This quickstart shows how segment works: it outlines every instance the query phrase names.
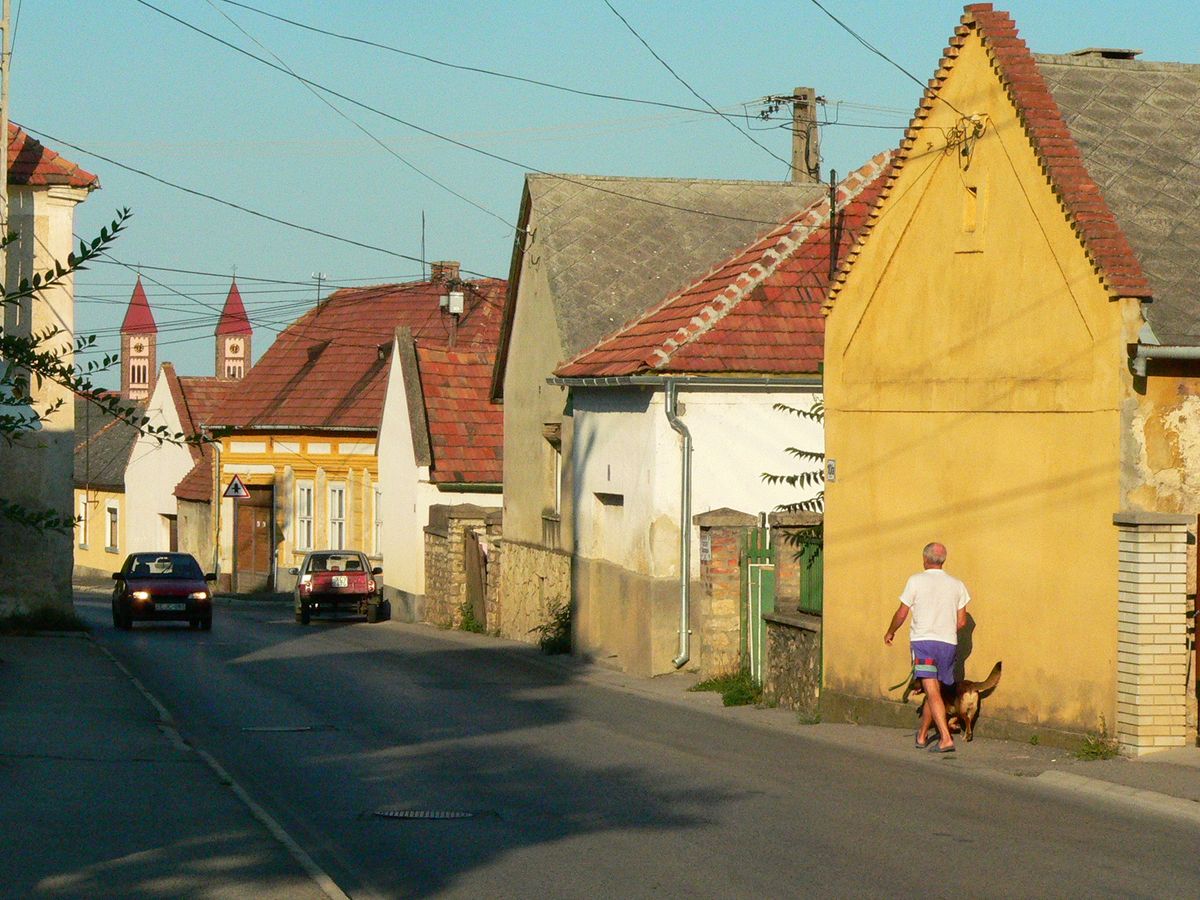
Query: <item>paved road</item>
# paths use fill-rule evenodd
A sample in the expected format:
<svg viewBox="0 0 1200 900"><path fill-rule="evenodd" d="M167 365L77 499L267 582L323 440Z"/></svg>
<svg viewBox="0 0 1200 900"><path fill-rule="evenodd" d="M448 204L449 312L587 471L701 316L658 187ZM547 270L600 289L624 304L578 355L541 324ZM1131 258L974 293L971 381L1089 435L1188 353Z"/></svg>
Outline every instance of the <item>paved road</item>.
<svg viewBox="0 0 1200 900"><path fill-rule="evenodd" d="M98 626L95 636L167 706L185 738L213 755L345 892L353 896L575 897L994 896L1190 896L1200 882L1199 827L1048 794L1030 780L983 778L927 753L891 759L806 738L803 731L768 731L578 678L489 638L397 624L294 623L289 608L242 603L219 607L210 634L173 626L138 625L132 633L112 630L106 601L78 599L79 613ZM383 818L375 813L389 810L435 814L474 813L471 818Z"/></svg>

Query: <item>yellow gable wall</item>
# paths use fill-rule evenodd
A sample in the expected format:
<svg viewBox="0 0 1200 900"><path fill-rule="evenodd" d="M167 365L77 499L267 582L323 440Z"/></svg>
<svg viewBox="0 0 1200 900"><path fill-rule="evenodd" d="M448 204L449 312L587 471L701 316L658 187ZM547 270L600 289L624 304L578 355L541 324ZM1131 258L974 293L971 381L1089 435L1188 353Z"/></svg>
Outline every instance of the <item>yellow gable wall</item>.
<svg viewBox="0 0 1200 900"><path fill-rule="evenodd" d="M77 574L98 575L104 578L119 568L126 555L124 493L120 492L78 488L74 488L74 503L73 514L76 519L73 563ZM108 511L111 507L117 509L117 546L110 546L108 538ZM86 499L87 505L86 530L83 517L82 504Z"/></svg>
<svg viewBox="0 0 1200 900"><path fill-rule="evenodd" d="M920 548L933 539L949 545L948 569L968 584L974 627L965 677L981 679L998 658L1004 661L1003 683L988 702L988 714L1043 726L1095 729L1101 715L1115 723L1117 536L1111 517L1119 508L1119 407L1127 330L1136 327L1136 302L1110 300L1067 222L982 45L970 35L943 88L943 96L963 113L986 115L984 134L972 146L968 167L959 151L942 152L960 117L947 103L936 102L829 314L826 335L826 456L836 461L836 481L826 484L825 687L852 696L883 699L910 668L906 638L887 649L881 640L907 576L921 569Z"/></svg>

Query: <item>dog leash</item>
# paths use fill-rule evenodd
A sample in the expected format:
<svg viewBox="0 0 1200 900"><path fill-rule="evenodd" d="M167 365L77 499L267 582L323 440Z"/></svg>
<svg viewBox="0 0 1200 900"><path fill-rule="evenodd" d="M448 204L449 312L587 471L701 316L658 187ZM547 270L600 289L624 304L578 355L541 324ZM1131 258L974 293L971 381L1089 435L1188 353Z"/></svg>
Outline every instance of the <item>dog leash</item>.
<svg viewBox="0 0 1200 900"><path fill-rule="evenodd" d="M915 663L910 669L910 671L906 677L900 682L888 688L888 692L897 690L909 684L912 680L915 674Z"/></svg>

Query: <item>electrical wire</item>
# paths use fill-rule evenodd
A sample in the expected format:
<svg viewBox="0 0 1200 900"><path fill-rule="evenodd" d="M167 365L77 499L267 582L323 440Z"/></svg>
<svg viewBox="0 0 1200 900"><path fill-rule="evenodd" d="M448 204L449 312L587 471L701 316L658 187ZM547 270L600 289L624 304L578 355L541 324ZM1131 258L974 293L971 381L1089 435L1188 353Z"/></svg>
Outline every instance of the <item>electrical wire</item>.
<svg viewBox="0 0 1200 900"><path fill-rule="evenodd" d="M277 54L268 48L216 5L214 0L208 0L209 5L247 38L277 61L292 77L297 79L301 85L320 101L390 155L428 181L474 208L499 221L511 229L517 231L517 226L499 214L470 199L423 170L397 152L364 126L325 97L317 90L298 77L294 70Z"/></svg>
<svg viewBox="0 0 1200 900"><path fill-rule="evenodd" d="M528 172L550 177L588 189L634 201L691 214L761 225L775 225L773 221L736 216L675 205L606 188L561 174L547 172L541 169L447 136L377 108L295 73L286 73L330 95L379 116L452 145ZM163 10L144 0L134 0L139 4L179 24L269 68L285 72L283 68ZM98 154L67 144L99 159L107 160ZM390 251L383 251L402 258L419 261L415 258ZM123 168L138 170L112 162ZM366 245L370 249L377 249Z"/></svg>
<svg viewBox="0 0 1200 900"><path fill-rule="evenodd" d="M667 71L691 93L712 111L717 114L739 133L773 158L785 164L790 170L792 165L789 160L782 158L741 128L731 119L720 111L701 95L660 56L631 24L612 4L609 0L602 0L608 9L618 18L633 35Z"/></svg>

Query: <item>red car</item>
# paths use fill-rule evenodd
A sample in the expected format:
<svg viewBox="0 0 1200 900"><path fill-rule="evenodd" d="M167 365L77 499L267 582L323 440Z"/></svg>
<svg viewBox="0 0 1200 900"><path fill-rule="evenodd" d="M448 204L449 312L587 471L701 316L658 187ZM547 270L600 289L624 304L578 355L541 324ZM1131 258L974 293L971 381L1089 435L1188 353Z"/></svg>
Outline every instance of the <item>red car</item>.
<svg viewBox="0 0 1200 900"><path fill-rule="evenodd" d="M297 576L294 598L296 622L308 625L312 615L347 611L366 616L368 622L377 622L387 618L387 607L382 598L382 581L374 577L382 574L382 567L371 567L366 554L355 550L310 551L305 557L300 567L290 569L290 573Z"/></svg>
<svg viewBox="0 0 1200 900"><path fill-rule="evenodd" d="M215 574L205 574L193 556L185 553L134 553L127 557L120 571L112 573L115 583L112 599L113 626L128 631L135 620L160 621L164 620L187 621L192 628L212 629L212 594L208 582L215 581Z"/></svg>

